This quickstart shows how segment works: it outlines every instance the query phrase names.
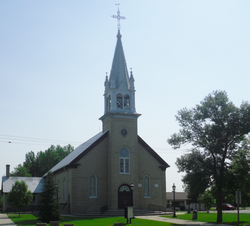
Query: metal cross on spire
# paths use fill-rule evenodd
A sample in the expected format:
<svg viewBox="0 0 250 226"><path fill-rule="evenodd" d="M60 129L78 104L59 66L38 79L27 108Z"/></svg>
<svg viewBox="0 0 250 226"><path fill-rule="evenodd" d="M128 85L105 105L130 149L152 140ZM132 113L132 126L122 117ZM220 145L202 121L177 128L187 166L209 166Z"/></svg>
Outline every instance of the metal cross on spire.
<svg viewBox="0 0 250 226"><path fill-rule="evenodd" d="M113 15L110 17L115 18L117 19L117 21L118 30L120 30L120 19L126 19L126 17L122 16L120 16L119 5L121 4L117 3L119 4L114 4L119 6L118 7L117 15Z"/></svg>

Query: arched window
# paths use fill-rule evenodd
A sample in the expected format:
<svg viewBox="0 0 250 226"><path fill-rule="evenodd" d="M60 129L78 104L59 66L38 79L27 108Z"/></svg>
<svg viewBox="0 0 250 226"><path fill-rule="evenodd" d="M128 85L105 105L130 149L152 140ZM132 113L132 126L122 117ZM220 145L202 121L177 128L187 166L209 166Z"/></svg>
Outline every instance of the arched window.
<svg viewBox="0 0 250 226"><path fill-rule="evenodd" d="M89 177L89 197L92 198L96 198L97 196L97 180L96 176L92 175Z"/></svg>
<svg viewBox="0 0 250 226"><path fill-rule="evenodd" d="M130 154L128 149L127 148L124 148L120 149L120 174L129 174L130 172Z"/></svg>
<svg viewBox="0 0 250 226"><path fill-rule="evenodd" d="M129 110L130 108L130 96L129 95L125 95L124 98L124 108Z"/></svg>
<svg viewBox="0 0 250 226"><path fill-rule="evenodd" d="M67 183L65 179L63 181L63 198L65 202L67 199Z"/></svg>
<svg viewBox="0 0 250 226"><path fill-rule="evenodd" d="M117 97L117 109L123 109L123 96L120 94L118 94Z"/></svg>
<svg viewBox="0 0 250 226"><path fill-rule="evenodd" d="M144 179L144 197L151 197L150 184L150 178L147 176L145 176Z"/></svg>

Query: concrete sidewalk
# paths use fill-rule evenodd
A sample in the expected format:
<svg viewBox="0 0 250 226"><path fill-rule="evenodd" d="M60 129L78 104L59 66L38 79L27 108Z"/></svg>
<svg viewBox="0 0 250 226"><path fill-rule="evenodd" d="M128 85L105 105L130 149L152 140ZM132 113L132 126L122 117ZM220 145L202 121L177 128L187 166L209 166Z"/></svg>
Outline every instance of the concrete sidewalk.
<svg viewBox="0 0 250 226"><path fill-rule="evenodd" d="M228 226L230 225L222 224L216 224L204 222L197 221L185 220L180 219L176 218L171 218L163 217L155 215L151 215L153 216L138 216L134 217L137 218L151 220L163 222L173 223L176 224L192 226L190 225L198 226L196 225L213 226Z"/></svg>
<svg viewBox="0 0 250 226"><path fill-rule="evenodd" d="M8 214L0 214L0 225L3 226L1 225L10 226L18 226L6 215Z"/></svg>

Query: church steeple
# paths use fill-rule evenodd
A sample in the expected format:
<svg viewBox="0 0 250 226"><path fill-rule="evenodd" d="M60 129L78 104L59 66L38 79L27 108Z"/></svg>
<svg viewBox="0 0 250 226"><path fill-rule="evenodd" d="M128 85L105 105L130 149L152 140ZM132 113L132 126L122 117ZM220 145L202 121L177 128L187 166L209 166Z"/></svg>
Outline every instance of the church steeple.
<svg viewBox="0 0 250 226"><path fill-rule="evenodd" d="M117 38L117 42L114 55L111 71L110 76L110 78L115 80L115 87L118 88L123 82L129 89L129 79L126 62L122 45L121 38L120 30L118 30Z"/></svg>
<svg viewBox="0 0 250 226"><path fill-rule="evenodd" d="M116 47L115 50L113 61L109 78L106 74L104 98L105 96L105 107L104 114L111 112L116 112L123 113L132 114L136 113L135 106L135 95L134 78L131 70L130 77L129 75L126 62L122 44L120 30L118 30Z"/></svg>

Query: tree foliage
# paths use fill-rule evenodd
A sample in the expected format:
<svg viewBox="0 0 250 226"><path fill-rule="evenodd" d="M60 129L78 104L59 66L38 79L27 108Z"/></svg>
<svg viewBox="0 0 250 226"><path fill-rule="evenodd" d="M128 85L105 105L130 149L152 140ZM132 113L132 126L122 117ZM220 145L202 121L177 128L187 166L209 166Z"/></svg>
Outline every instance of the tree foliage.
<svg viewBox="0 0 250 226"><path fill-rule="evenodd" d="M33 196L31 192L31 191L28 190L28 188L27 184L23 181L19 182L20 181L16 181L11 190L7 196L7 200L10 205L18 209L19 211L19 218L20 216L20 212L21 208L22 208L29 205L32 200Z"/></svg>
<svg viewBox="0 0 250 226"><path fill-rule="evenodd" d="M185 186L185 190L188 194L191 202L197 202L198 197L200 193L202 193L208 188L211 183L211 176L212 172L210 168L211 163L211 159L210 158L206 158L202 153L197 150L192 150L191 153L190 153L183 155L179 158L177 158L176 164L178 168L179 172L186 172L186 174L183 178L182 180Z"/></svg>
<svg viewBox="0 0 250 226"><path fill-rule="evenodd" d="M213 197L210 191L208 190L206 190L203 194L199 194L198 201L203 204L204 204L204 206L207 211L208 214L209 212L209 211L213 204Z"/></svg>
<svg viewBox="0 0 250 226"><path fill-rule="evenodd" d="M31 174L27 172L27 168L23 166L20 164L18 166L14 168L14 171L10 173L10 176L25 177L31 177Z"/></svg>
<svg viewBox="0 0 250 226"><path fill-rule="evenodd" d="M185 108L179 111L176 118L181 127L179 132L172 135L170 139L168 139L168 143L174 147L175 149L180 147L181 145L189 143L193 146L193 150L198 151L205 161L210 163L209 167L211 171L211 181L216 188L217 194L216 193L217 207L217 221L218 223L222 222L222 211L221 206L223 197L222 192L225 185L225 178L230 161L236 153L246 134L250 133L250 104L244 101L239 108L229 101L227 94L223 91L214 91L213 93L208 95L203 101L194 108L189 110L190 109Z"/></svg>
<svg viewBox="0 0 250 226"><path fill-rule="evenodd" d="M46 173L59 162L64 158L71 152L74 150L74 147L69 144L69 145L62 147L59 145L56 146L52 145L48 149L43 152L41 151L36 154L32 151L26 153L25 158L25 162L23 163L23 167L25 167L27 171L28 172L34 177L41 177Z"/></svg>
<svg viewBox="0 0 250 226"><path fill-rule="evenodd" d="M233 156L229 166L228 169L226 176L227 180L225 182L225 187L224 191L225 197L225 202L234 203L235 203L235 192L236 190L240 190L242 195L242 202L241 207L245 207L250 205L250 189L249 191L250 183L250 173L249 175L250 169L250 135L243 140L241 145L239 148L238 152Z"/></svg>
<svg viewBox="0 0 250 226"><path fill-rule="evenodd" d="M52 173L50 172L49 171L45 178L42 194L41 192L41 200L42 208L39 214L41 221L44 222L48 223L51 221L56 221L60 220L60 215L58 207L58 197L57 199L58 188L56 184Z"/></svg>

